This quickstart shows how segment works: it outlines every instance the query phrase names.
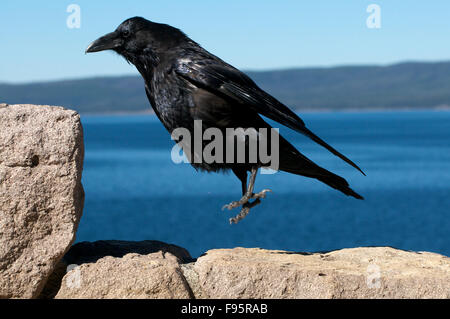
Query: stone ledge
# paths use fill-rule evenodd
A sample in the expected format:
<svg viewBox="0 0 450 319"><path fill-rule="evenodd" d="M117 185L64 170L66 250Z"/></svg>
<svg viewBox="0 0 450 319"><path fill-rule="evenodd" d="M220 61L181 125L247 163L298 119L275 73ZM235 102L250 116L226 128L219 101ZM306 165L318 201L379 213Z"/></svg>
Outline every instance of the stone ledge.
<svg viewBox="0 0 450 319"><path fill-rule="evenodd" d="M55 298L228 298L232 299L249 298L334 298L450 298L450 258L434 253L404 251L388 247L349 248L325 253L301 253L251 248L217 249L209 251L195 261L187 263L170 252L185 251L178 247L170 245L160 251L142 255L131 252L120 258L114 257L104 257L92 263L84 264L68 272L62 280L62 285ZM72 282L75 277L80 279L80 285L74 288ZM137 243L128 242L132 246Z"/></svg>

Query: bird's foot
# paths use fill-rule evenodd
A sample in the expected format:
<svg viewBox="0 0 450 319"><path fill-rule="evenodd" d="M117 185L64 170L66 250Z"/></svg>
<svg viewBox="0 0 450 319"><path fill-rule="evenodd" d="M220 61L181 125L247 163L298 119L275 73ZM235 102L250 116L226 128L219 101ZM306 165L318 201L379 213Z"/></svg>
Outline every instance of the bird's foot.
<svg viewBox="0 0 450 319"><path fill-rule="evenodd" d="M234 217L229 219L230 224L236 224L241 220L245 218L249 213L251 208L252 208L261 203L261 201L258 197L256 200L252 202L248 202L243 205L241 210L239 214Z"/></svg>
<svg viewBox="0 0 450 319"><path fill-rule="evenodd" d="M250 209L261 203L261 199L266 197L266 193L272 191L269 189L265 189L258 193L245 194L239 201L234 201L229 204L225 205L222 209L226 209L230 210L240 206L242 206L240 213L234 217L229 219L230 224L237 224L241 220L245 218L249 213ZM254 201L250 202L251 199L254 199Z"/></svg>
<svg viewBox="0 0 450 319"><path fill-rule="evenodd" d="M247 204L252 204L248 202L252 199L255 199L259 201L259 199L264 198L265 198L267 192L273 192L269 189L265 189L258 193L253 193L250 195L246 194L242 196L242 198L238 201L234 201L222 207L222 211L226 209L231 210L240 206L243 206Z"/></svg>

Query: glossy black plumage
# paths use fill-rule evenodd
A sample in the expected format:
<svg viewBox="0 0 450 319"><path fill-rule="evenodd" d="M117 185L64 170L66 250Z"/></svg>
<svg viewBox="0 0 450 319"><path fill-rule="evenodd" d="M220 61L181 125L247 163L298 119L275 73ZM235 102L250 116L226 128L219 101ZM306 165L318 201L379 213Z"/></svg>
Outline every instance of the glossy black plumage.
<svg viewBox="0 0 450 319"><path fill-rule="evenodd" d="M357 165L322 140L309 130L298 116L283 104L262 90L246 75L207 51L190 39L181 31L168 25L151 22L138 16L125 21L113 32L93 42L85 52L93 52L107 50L114 50L137 68L144 79L146 94L154 111L167 130L171 133L175 128L183 127L193 131L193 120L202 120L203 128L216 127L220 129L241 127L246 128L271 128L260 116L260 114L307 136L363 173ZM320 167L305 157L286 140L280 136L280 170L316 179L348 195L361 199L363 198L351 189L346 180ZM192 163L195 168L208 171L218 171L231 169L243 183L247 176L247 171L251 171L255 164L247 163L236 164L228 163Z"/></svg>

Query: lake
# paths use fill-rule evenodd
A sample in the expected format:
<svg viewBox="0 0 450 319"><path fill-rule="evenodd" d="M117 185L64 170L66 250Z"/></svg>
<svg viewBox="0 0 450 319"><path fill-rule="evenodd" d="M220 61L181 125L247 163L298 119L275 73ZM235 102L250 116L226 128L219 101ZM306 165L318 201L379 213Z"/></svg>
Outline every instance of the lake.
<svg viewBox="0 0 450 319"><path fill-rule="evenodd" d="M237 225L230 225L228 219L238 213L237 209L230 211L221 211L223 205L241 197L240 181L233 175L198 173L188 164L173 164L170 155L173 144L169 135L157 118L151 115L115 116L82 116L85 139L85 160L82 180L86 194L84 213L77 233L77 242L114 239L121 240L157 240L175 244L187 248L194 258L211 248L256 247L297 251L325 251L358 246L390 246L407 250L439 252L450 257L450 111L415 111L411 112L325 113L306 113L301 115L309 128L360 166L368 176L363 176L356 170L318 145L297 133L283 127L279 131L304 154L320 165L347 179L353 189L365 197L364 202L348 197L316 180L281 172L271 175L257 175L255 191L270 187L273 191Z"/></svg>

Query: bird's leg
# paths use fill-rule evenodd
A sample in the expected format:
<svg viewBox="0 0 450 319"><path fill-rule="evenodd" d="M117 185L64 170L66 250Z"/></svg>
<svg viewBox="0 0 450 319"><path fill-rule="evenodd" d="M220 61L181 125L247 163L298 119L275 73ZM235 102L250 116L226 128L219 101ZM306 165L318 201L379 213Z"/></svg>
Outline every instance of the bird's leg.
<svg viewBox="0 0 450 319"><path fill-rule="evenodd" d="M267 192L271 192L271 189L265 189L258 193L253 193L254 185L258 169L257 167L251 169L251 174L248 186L248 188L246 184L246 178L247 174L238 176L241 180L242 184L242 189L243 197L238 201L234 201L229 204L223 206L223 209L227 209L230 210L248 203L250 199L254 199L258 200L261 198L265 198Z"/></svg>
<svg viewBox="0 0 450 319"><path fill-rule="evenodd" d="M260 199L265 197L267 192L272 191L269 189L265 189L257 194L253 193L254 186L258 168L252 168L248 186L248 188L246 184L246 178L247 174L244 175L240 174L235 174L241 179L242 185L242 190L243 194L242 198L238 201L231 202L230 204L224 206L223 209L227 208L230 210L237 207L242 206L241 212L234 218L230 218L230 223L236 223L242 219L248 214L250 209L256 205L260 204ZM256 200L253 202L249 202L251 198Z"/></svg>
<svg viewBox="0 0 450 319"><path fill-rule="evenodd" d="M241 179L242 187L242 196L240 200L238 201L234 201L228 204L223 206L222 210L226 209L230 210L243 205L249 201L251 197L253 189L256 176L256 172L254 175L252 168L252 170L248 186L247 185L247 175L246 171L244 176L242 173L237 176Z"/></svg>

